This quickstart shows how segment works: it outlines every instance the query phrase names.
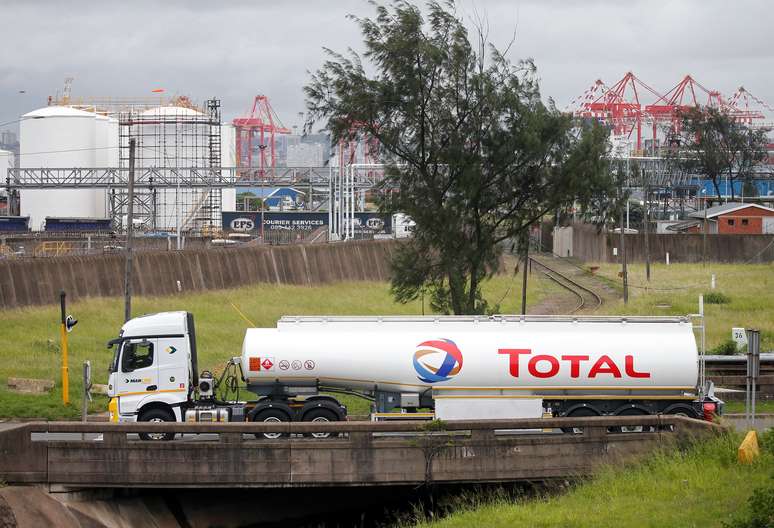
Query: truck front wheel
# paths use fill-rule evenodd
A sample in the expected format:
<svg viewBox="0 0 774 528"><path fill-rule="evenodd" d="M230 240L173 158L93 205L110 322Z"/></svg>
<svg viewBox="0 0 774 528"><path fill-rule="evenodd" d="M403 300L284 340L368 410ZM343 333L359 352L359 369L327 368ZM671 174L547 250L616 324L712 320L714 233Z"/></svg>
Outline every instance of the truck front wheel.
<svg viewBox="0 0 774 528"><path fill-rule="evenodd" d="M139 419L140 422L152 422L156 423L169 422L175 422L175 417L171 412L161 409L151 409L141 413ZM172 440L176 434L173 433L140 433L139 436L141 440L167 441Z"/></svg>

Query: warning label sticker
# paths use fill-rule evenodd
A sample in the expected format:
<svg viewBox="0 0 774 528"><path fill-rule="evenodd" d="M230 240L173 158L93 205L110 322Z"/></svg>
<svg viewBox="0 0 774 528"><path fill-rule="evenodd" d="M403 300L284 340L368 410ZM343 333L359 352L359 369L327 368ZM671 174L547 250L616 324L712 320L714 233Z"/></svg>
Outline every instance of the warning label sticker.
<svg viewBox="0 0 774 528"><path fill-rule="evenodd" d="M252 371L260 371L261 369L260 362L260 358L256 357L250 357L249 360L249 370Z"/></svg>
<svg viewBox="0 0 774 528"><path fill-rule="evenodd" d="M268 371L273 370L274 365L273 358L264 358L261 362L260 364L262 368L262 370L264 370Z"/></svg>

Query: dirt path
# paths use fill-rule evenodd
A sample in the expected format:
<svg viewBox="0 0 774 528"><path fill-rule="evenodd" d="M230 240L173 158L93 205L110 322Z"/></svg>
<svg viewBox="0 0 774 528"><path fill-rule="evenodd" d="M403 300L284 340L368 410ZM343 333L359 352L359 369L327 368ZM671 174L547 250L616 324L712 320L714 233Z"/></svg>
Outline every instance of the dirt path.
<svg viewBox="0 0 774 528"><path fill-rule="evenodd" d="M530 307L529 313L536 315L562 315L571 313L580 314L592 314L599 307L599 302L589 302L590 298L598 297L602 304L619 299L619 293L606 282L570 260L545 254L539 254L531 256L538 264L534 266L534 271L547 274L578 293L574 293L565 288L558 294L545 299L536 305ZM554 271L550 272L539 264L543 264ZM583 291L578 285L594 292ZM572 285L569 281L577 283L577 285ZM582 308L577 307L582 303Z"/></svg>

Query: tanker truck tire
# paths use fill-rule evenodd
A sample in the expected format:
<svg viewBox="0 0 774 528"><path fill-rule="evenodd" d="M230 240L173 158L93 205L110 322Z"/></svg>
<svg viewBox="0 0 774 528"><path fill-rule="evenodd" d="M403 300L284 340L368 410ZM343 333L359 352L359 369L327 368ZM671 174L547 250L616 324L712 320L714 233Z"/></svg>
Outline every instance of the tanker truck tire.
<svg viewBox="0 0 774 528"><path fill-rule="evenodd" d="M575 418L601 416L595 409L588 407L581 407L572 411L565 416ZM570 428L562 428L563 433L576 434L583 434L583 428L574 427Z"/></svg>
<svg viewBox="0 0 774 528"><path fill-rule="evenodd" d="M267 408L255 414L253 418L253 422L275 423L286 422L290 422L290 417L282 410L274 408ZM276 440L288 435L285 433L255 433L255 437L259 439Z"/></svg>
<svg viewBox="0 0 774 528"><path fill-rule="evenodd" d="M672 415L683 416L689 418L695 419L699 419L700 417L696 411L688 405L681 404L677 404L667 408L663 414L668 415ZM674 426L670 425L665 425L661 427L661 430L670 432L674 431Z"/></svg>
<svg viewBox="0 0 774 528"><path fill-rule="evenodd" d="M138 421L143 422L152 422L156 423L169 422L176 422L175 417L168 411L156 408L157 409L150 409L141 413ZM146 441L169 441L174 439L175 433L139 433L140 439Z"/></svg>
<svg viewBox="0 0 774 528"><path fill-rule="evenodd" d="M332 422L339 421L338 417L334 411L321 407L311 409L304 414L303 419L304 422ZM332 433L326 433L318 432L316 433L309 433L309 436L319 439L329 438Z"/></svg>
<svg viewBox="0 0 774 528"><path fill-rule="evenodd" d="M609 432L614 433L629 433L652 432L656 431L654 426L634 426L622 426L609 428ZM636 407L629 407L620 409L614 414L617 416L647 416L651 414L643 409Z"/></svg>

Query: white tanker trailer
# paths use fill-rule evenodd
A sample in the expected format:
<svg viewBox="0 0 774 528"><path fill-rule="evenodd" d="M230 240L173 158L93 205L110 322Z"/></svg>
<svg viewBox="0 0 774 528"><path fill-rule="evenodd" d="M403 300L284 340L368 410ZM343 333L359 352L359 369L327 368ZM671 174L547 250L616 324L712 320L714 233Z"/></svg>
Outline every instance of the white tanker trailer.
<svg viewBox="0 0 774 528"><path fill-rule="evenodd" d="M248 328L240 357L232 358L218 381L208 372L197 375L197 353L193 316L185 312L169 312L134 318L125 324L118 339L111 341L116 347L109 383L111 420L119 421L333 421L346 419L346 409L332 394L354 394L372 401L373 419L429 417L444 419L533 418L547 416L678 414L708 419L722 411L722 402L713 396L711 385L699 387L700 359L690 319L683 317L439 316L416 317L283 317L274 328ZM220 401L214 396L217 385L233 387L237 382L259 397L253 401Z"/></svg>

